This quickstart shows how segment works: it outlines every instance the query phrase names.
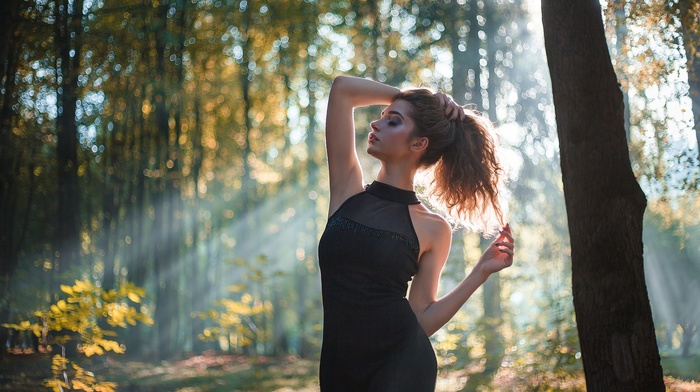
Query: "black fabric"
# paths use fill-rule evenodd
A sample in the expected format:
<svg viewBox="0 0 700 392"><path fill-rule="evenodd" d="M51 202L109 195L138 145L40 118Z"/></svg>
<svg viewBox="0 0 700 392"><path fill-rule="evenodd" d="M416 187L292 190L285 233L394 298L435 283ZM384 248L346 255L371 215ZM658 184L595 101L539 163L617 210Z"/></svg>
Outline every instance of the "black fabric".
<svg viewBox="0 0 700 392"><path fill-rule="evenodd" d="M402 391L423 392L434 391L437 369L435 355L429 340L420 326L406 298L408 284L417 270L419 243L409 214L408 205L419 203L414 192L403 190L375 181L362 192L349 198L329 219L319 244L319 262L321 271L324 318L323 340L320 369L320 385L322 392L367 391L385 392Z"/></svg>

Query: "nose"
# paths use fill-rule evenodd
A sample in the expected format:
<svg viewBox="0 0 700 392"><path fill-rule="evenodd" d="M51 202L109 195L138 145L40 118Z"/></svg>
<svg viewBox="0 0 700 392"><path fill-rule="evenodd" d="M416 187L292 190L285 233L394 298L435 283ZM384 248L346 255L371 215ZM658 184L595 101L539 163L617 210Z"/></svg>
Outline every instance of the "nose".
<svg viewBox="0 0 700 392"><path fill-rule="evenodd" d="M370 126L373 131L378 131L379 129L377 125L377 124L379 120L375 120L370 123Z"/></svg>

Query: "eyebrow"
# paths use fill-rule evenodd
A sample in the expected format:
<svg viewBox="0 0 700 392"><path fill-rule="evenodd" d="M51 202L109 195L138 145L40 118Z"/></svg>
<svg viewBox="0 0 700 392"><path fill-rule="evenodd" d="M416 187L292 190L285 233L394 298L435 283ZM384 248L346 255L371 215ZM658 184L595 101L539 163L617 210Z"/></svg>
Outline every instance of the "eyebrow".
<svg viewBox="0 0 700 392"><path fill-rule="evenodd" d="M404 117L400 112L396 111L390 111L387 113L392 114L394 114L399 116L400 117L402 118L400 119L404 119Z"/></svg>

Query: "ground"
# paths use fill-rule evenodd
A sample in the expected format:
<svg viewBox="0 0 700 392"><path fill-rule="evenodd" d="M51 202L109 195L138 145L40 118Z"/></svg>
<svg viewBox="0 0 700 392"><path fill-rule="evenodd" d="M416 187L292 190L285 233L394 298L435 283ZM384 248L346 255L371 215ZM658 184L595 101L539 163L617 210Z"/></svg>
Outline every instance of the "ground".
<svg viewBox="0 0 700 392"><path fill-rule="evenodd" d="M180 361L155 364L128 360L119 355L84 358L77 361L80 366L94 373L98 380L117 382L117 391L139 392L164 391L193 392L293 392L318 392L317 381L317 362L293 357L252 359L240 356L211 354L191 357ZM5 354L0 367L0 391L23 392L49 390L42 386L43 381L51 377L51 354L24 354ZM548 386L543 390L554 391L585 391L585 384L581 375L566 375L540 374L524 375L503 369L493 379L492 388L478 390L491 391L505 390L512 391L523 391L542 390L543 385ZM671 392L689 392L700 391L700 355L689 358L665 357L663 361L666 377L667 390ZM470 376L464 372L440 373L437 391L442 392L468 390ZM672 377L667 374L676 375L690 381Z"/></svg>

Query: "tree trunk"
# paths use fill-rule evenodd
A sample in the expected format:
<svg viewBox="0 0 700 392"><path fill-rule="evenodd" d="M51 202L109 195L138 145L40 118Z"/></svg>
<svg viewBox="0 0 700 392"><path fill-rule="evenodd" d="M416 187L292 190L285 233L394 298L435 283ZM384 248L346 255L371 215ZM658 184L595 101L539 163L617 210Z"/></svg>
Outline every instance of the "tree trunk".
<svg viewBox="0 0 700 392"><path fill-rule="evenodd" d="M615 47L618 58L623 58L623 51L624 43L627 39L628 33L626 22L627 14L626 16L625 5L628 0L620 1L621 4L615 10L614 15L615 37L616 35ZM624 74L621 74L619 80L623 94L624 116L624 124L628 143L631 139L630 128L631 115L629 101L629 82Z"/></svg>
<svg viewBox="0 0 700 392"><path fill-rule="evenodd" d="M464 17L464 5L458 5L456 1L449 4L449 10L450 10L448 22L449 45L453 60L452 89L452 96L458 104L464 104L467 99L467 85L469 78L469 55L478 56L478 49L466 47L466 39L463 40L459 33L461 24ZM469 11L474 12L471 8Z"/></svg>
<svg viewBox="0 0 700 392"><path fill-rule="evenodd" d="M685 324L681 325L682 333L682 340L681 344L682 352L682 358L690 358L690 350L693 337L697 331L697 325L690 323Z"/></svg>
<svg viewBox="0 0 700 392"><path fill-rule="evenodd" d="M155 19L155 83L153 100L155 108L156 148L156 163L160 176L155 181L153 193L153 200L155 215L153 222L151 239L155 242L154 276L156 283L156 293L155 322L157 330L157 344L158 356L161 360L173 358L174 352L175 329L177 321L177 300L171 296L173 290L172 285L178 286L179 278L176 266L177 260L172 258L173 253L171 248L172 224L172 208L167 173L169 173L169 144L170 138L169 115L166 103L166 90L165 53L167 34L167 16L169 5L161 4L157 7Z"/></svg>
<svg viewBox="0 0 700 392"><path fill-rule="evenodd" d="M16 49L19 27L14 21L18 14L20 1L16 0L2 2L0 6L0 64L0 81L4 81L0 117L0 298L7 299L9 295L10 279L18 263L18 251L16 231L16 207L18 199L18 189L16 185L18 170L17 164L19 151L15 148L14 136L12 132L12 120L14 116L12 106L16 100L15 93L15 77L17 61L19 54ZM10 306L4 301L0 301L0 321L10 322ZM0 343L4 344L9 336L6 328L0 327ZM0 358L4 356L5 348L0 346Z"/></svg>
<svg viewBox="0 0 700 392"><path fill-rule="evenodd" d="M199 95L196 95L193 103L194 123L191 128L192 150L192 181L194 189L190 216L192 228L192 252L191 266L192 280L194 287L192 288L191 305L193 312L199 312L204 310L207 286L206 279L206 268L202 268L200 261L199 241L201 232L205 231L200 223L199 213L200 203L198 188L198 184L203 161L204 154L202 140L202 131L201 104ZM204 321L198 317L192 319L191 330L193 350L195 354L201 353L205 348L205 344L197 337L205 328Z"/></svg>
<svg viewBox="0 0 700 392"><path fill-rule="evenodd" d="M468 0L469 5L467 22L469 30L467 34L467 47L466 49L468 54L464 59L468 61L465 68L467 69L467 79L465 96L468 102L474 103L479 107L483 106L480 82L480 76L481 72L480 61L481 57L479 51L481 44L478 34L479 30L478 20L479 10L479 1L475 0Z"/></svg>
<svg viewBox="0 0 700 392"><path fill-rule="evenodd" d="M80 250L79 217L80 194L78 187L78 160L77 156L78 142L76 112L79 91L78 80L80 66L83 5L83 0L70 1L64 0L56 2L55 11L55 40L57 47L57 64L58 87L57 91L58 113L56 120L58 193L58 211L55 235L55 256L59 271L65 271L77 265Z"/></svg>
<svg viewBox="0 0 700 392"><path fill-rule="evenodd" d="M102 203L102 247L104 269L102 282L102 286L106 291L115 288L116 278L114 271L115 267L116 254L118 246L116 220L117 222L120 199L117 176L119 172L119 153L121 149L117 147L116 136L121 125L117 125L115 129L109 133L108 139L105 142L107 149L104 160L104 183Z"/></svg>
<svg viewBox="0 0 700 392"><path fill-rule="evenodd" d="M133 190L134 200L129 213L132 237L132 245L129 253L132 256L127 258L128 280L137 286L144 287L149 264L151 260L152 241L148 239L148 233L146 225L147 215L146 199L148 179L145 172L148 167L148 160L152 153L149 146L144 114L140 107L143 97L136 94L137 99L128 106L137 130L134 134L134 158L131 163L131 171L129 172L134 179ZM151 351L150 343L143 343L144 332L146 328L141 322L133 326L129 326L126 340L127 354L131 358L143 358L144 354ZM146 91L146 86L142 84L139 91ZM153 334L153 328L148 327L148 333Z"/></svg>
<svg viewBox="0 0 700 392"><path fill-rule="evenodd" d="M498 274L494 274L483 284L483 314L485 330L484 331L484 348L486 352L485 357L486 360L484 372L485 375L494 375L500 367L504 354L503 336L500 331L503 321L501 305L501 286ZM482 248L489 246L491 241L482 239L481 244Z"/></svg>
<svg viewBox="0 0 700 392"><path fill-rule="evenodd" d="M698 159L700 162L700 51L698 47L700 44L700 38L698 20L700 17L700 11L697 6L691 8L688 1L680 1L681 9L681 13L680 18L682 27L683 41L686 57L686 67L688 74L689 94L692 104L692 111L694 123L694 128L698 145Z"/></svg>
<svg viewBox="0 0 700 392"><path fill-rule="evenodd" d="M494 274L483 284L483 299L485 334L485 340L484 344L486 353L485 375L490 376L494 375L500 367L504 353L503 337L499 330L503 322L501 306L501 293L500 274ZM485 45L487 60L486 68L488 80L486 91L488 105L485 112L493 122L497 122L496 101L496 94L499 84L496 72L497 62L497 52L503 47L497 42L498 30L501 25L495 3L491 2L485 2L483 14L486 19L484 30L486 34L486 41ZM489 246L491 241L481 237L481 248L485 249ZM481 72L477 72L477 81L481 76Z"/></svg>
<svg viewBox="0 0 700 392"><path fill-rule="evenodd" d="M560 148L562 173L571 245L573 296L588 391L665 391L644 276L642 246L642 221L646 200L631 170L625 135L622 96L611 63L604 33L600 5L597 0L577 0L573 1L543 0L542 11L546 51L551 77Z"/></svg>
<svg viewBox="0 0 700 392"><path fill-rule="evenodd" d="M182 132L183 92L184 72L184 32L186 24L187 1L176 0L176 9L179 14L176 19L176 36L171 39L175 48L175 57L180 61L174 61L174 82L175 88L169 99L174 127L173 136L168 138L168 154L166 158L166 192L168 199L168 207L169 223L167 228L168 234L165 240L168 254L166 259L169 261L173 275L170 279L174 284L168 284L168 297L170 302L172 331L171 341L172 355L179 357L184 351L185 342L181 340L186 334L180 333L184 325L181 314L190 315L190 309L182 309L183 304L179 302L181 283L189 282L191 277L181 274L185 269L185 261L180 257L184 234L183 218L184 210L181 187L182 179L181 173L182 159L182 150L179 145ZM177 284L183 276L186 280Z"/></svg>

